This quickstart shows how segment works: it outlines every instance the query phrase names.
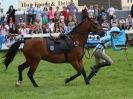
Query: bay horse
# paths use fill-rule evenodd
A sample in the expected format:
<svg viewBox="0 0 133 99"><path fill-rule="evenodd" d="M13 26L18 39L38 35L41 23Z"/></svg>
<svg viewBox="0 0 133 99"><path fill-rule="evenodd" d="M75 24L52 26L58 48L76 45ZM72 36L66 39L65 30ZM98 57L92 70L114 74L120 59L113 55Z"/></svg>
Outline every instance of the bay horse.
<svg viewBox="0 0 133 99"><path fill-rule="evenodd" d="M18 66L19 77L17 82L16 84L17 86L21 85L23 79L22 74L23 70L29 67L29 70L27 74L34 87L38 87L38 85L35 81L33 75L37 68L40 61L40 60L44 60L55 63L61 63L65 62L70 63L77 72L76 74L71 76L68 78L66 78L65 83L67 83L73 80L82 74L84 78L85 82L85 84L89 84L89 82L87 78L85 70L84 71L83 61L82 59L84 55L84 47L86 43L88 36L90 32L94 32L98 33L101 28L99 24L92 20L88 18L86 18L69 33L68 35L72 35L71 36L74 42L78 42L78 44L68 51L63 53L50 53L47 48L47 45L46 38L34 38L25 40L21 40L17 41L10 47L8 51L3 58L4 58L4 60L3 62L6 68L7 69L9 65L13 60L16 54L19 49L21 43L25 43L24 44L22 51L25 57L26 61L22 64Z"/></svg>

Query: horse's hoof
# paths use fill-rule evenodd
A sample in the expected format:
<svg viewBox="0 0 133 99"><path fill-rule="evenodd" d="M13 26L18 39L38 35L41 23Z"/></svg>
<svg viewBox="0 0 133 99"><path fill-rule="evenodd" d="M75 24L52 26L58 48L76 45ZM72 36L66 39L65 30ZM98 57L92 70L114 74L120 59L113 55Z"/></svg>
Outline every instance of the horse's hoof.
<svg viewBox="0 0 133 99"><path fill-rule="evenodd" d="M16 87L19 87L21 85L22 81L17 81L16 83Z"/></svg>
<svg viewBox="0 0 133 99"><path fill-rule="evenodd" d="M39 87L37 84L36 85L32 85L37 88L38 87Z"/></svg>
<svg viewBox="0 0 133 99"><path fill-rule="evenodd" d="M90 85L90 82L86 82L86 85Z"/></svg>
<svg viewBox="0 0 133 99"><path fill-rule="evenodd" d="M65 84L67 84L69 82L69 78L66 78L65 80Z"/></svg>

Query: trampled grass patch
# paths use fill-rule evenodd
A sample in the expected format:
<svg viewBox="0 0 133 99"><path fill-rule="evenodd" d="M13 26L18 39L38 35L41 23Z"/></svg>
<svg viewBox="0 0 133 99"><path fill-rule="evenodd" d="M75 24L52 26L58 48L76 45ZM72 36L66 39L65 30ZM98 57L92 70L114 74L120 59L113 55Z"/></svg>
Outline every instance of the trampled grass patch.
<svg viewBox="0 0 133 99"><path fill-rule="evenodd" d="M127 50L129 62L132 63L132 66L129 66L124 51L115 52L110 49L106 49L106 51L111 58L113 59L114 63L112 66L101 69L95 77L91 80L91 84L89 85L85 85L83 77L81 76L66 85L65 86L64 79L68 77L76 73L76 72L70 64L55 64L44 61L41 61L34 76L36 81L40 87L36 88L33 87L30 81L27 76L27 73L28 69L26 69L23 73L23 81L22 86L18 87L15 86L15 84L18 79L18 75L17 66L25 61L23 54L20 51L17 55L14 60L10 65L7 71L5 71L5 67L2 63L2 59L0 59L0 99L82 99L133 99L133 48L131 47ZM94 65L94 57L90 58L92 59L86 59L84 56L84 64L87 75L88 75L90 71L90 66ZM5 53L6 52L0 52L0 57L2 57ZM92 49L91 48L90 53L92 53ZM86 55L88 55L87 52Z"/></svg>

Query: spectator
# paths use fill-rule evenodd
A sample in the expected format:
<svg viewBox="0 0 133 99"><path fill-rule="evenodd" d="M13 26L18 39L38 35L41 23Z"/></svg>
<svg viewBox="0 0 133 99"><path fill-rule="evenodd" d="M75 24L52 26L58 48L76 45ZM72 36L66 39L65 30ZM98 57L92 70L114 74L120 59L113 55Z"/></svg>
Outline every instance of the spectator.
<svg viewBox="0 0 133 99"><path fill-rule="evenodd" d="M6 15L2 15L1 17L0 24L4 23L2 22L7 22L7 18Z"/></svg>
<svg viewBox="0 0 133 99"><path fill-rule="evenodd" d="M63 13L61 12L59 17L59 21L62 22L64 22L65 18L63 15Z"/></svg>
<svg viewBox="0 0 133 99"><path fill-rule="evenodd" d="M120 17L122 18L119 20L119 25L120 29L126 29L126 21L124 17Z"/></svg>
<svg viewBox="0 0 133 99"><path fill-rule="evenodd" d="M51 19L54 23L55 19L55 12L52 7L53 6L49 7L48 16L48 18L51 22Z"/></svg>
<svg viewBox="0 0 133 99"><path fill-rule="evenodd" d="M77 24L73 21L70 21L68 24L69 31L72 31L76 25Z"/></svg>
<svg viewBox="0 0 133 99"><path fill-rule="evenodd" d="M55 23L55 33L60 33L60 28L59 23Z"/></svg>
<svg viewBox="0 0 133 99"><path fill-rule="evenodd" d="M43 28L43 33L50 33L50 31L48 23L44 24L43 23L42 30Z"/></svg>
<svg viewBox="0 0 133 99"><path fill-rule="evenodd" d="M60 19L59 26L59 31L60 33L64 33L64 28L65 24L63 20L62 22Z"/></svg>
<svg viewBox="0 0 133 99"><path fill-rule="evenodd" d="M29 29L27 28L25 27L27 26L21 26L18 30L20 35L24 35L29 33Z"/></svg>
<svg viewBox="0 0 133 99"><path fill-rule="evenodd" d="M42 13L42 16L43 24L47 24L48 22L48 10L45 6Z"/></svg>
<svg viewBox="0 0 133 99"><path fill-rule="evenodd" d="M1 1L0 3L0 17L3 13L3 8L1 6Z"/></svg>
<svg viewBox="0 0 133 99"><path fill-rule="evenodd" d="M42 11L39 4L38 6L37 4L37 8L35 8L36 19L40 21L40 25L42 25Z"/></svg>
<svg viewBox="0 0 133 99"><path fill-rule="evenodd" d="M76 23L77 23L76 12L78 12L78 10L73 1L74 0L71 0L68 6L67 7L67 8L69 12L68 11L69 16L68 19L70 22L73 21Z"/></svg>
<svg viewBox="0 0 133 99"><path fill-rule="evenodd" d="M104 31L108 31L109 29L109 23L107 19L104 19L103 23L101 25Z"/></svg>
<svg viewBox="0 0 133 99"><path fill-rule="evenodd" d="M36 19L34 23L34 33L39 34L37 33L42 33L42 25L40 24L40 20L38 19Z"/></svg>
<svg viewBox="0 0 133 99"><path fill-rule="evenodd" d="M94 8L94 16L97 21L99 21L99 17L100 13L99 5L97 3Z"/></svg>
<svg viewBox="0 0 133 99"><path fill-rule="evenodd" d="M24 26L25 28L26 24L23 19L24 18L19 18L19 21L17 25L18 25L18 28L20 28Z"/></svg>
<svg viewBox="0 0 133 99"><path fill-rule="evenodd" d="M3 8L1 6L1 2L0 5L0 25L2 23L2 19L4 15L3 14Z"/></svg>
<svg viewBox="0 0 133 99"><path fill-rule="evenodd" d="M129 16L128 14L128 16L126 20L126 26L128 30L133 27L133 19L130 14Z"/></svg>
<svg viewBox="0 0 133 99"><path fill-rule="evenodd" d="M108 10L109 16L111 21L111 18L112 20L114 13L115 15L115 11L114 7L110 7Z"/></svg>
<svg viewBox="0 0 133 99"><path fill-rule="evenodd" d="M82 9L82 20L88 17L88 9L86 5L84 5L84 9Z"/></svg>
<svg viewBox="0 0 133 99"><path fill-rule="evenodd" d="M60 13L62 12L59 11L59 7L57 5L55 13L55 23L58 23L60 18Z"/></svg>
<svg viewBox="0 0 133 99"><path fill-rule="evenodd" d="M52 19L50 20L49 21L48 26L49 24L50 33L53 33L55 29L54 26L55 28L55 24Z"/></svg>
<svg viewBox="0 0 133 99"><path fill-rule="evenodd" d="M105 17L107 20L107 12L106 12L104 7L102 6L101 6L99 18L100 18L99 21L100 24L103 23Z"/></svg>
<svg viewBox="0 0 133 99"><path fill-rule="evenodd" d="M94 10L93 5L90 5L90 8L88 10L88 14L89 18L94 19Z"/></svg>
<svg viewBox="0 0 133 99"><path fill-rule="evenodd" d="M132 19L133 17L133 4L132 4L130 12Z"/></svg>
<svg viewBox="0 0 133 99"><path fill-rule="evenodd" d="M8 34L9 36L9 26L4 22L3 22L0 28L0 32L5 38Z"/></svg>
<svg viewBox="0 0 133 99"><path fill-rule="evenodd" d="M0 50L2 47L3 42L4 43L5 38L1 33L0 31Z"/></svg>
<svg viewBox="0 0 133 99"><path fill-rule="evenodd" d="M118 25L118 21L115 14L114 16L113 14L113 18L111 20L111 27L117 27Z"/></svg>
<svg viewBox="0 0 133 99"><path fill-rule="evenodd" d="M18 34L18 27L17 26L13 21L12 17L10 17L9 28L9 33L13 34L11 35L14 36Z"/></svg>
<svg viewBox="0 0 133 99"><path fill-rule="evenodd" d="M6 14L8 14L7 19L7 23L9 24L10 20L11 16L13 21L15 24L15 12L18 11L14 9L12 4L11 6L10 4L10 6Z"/></svg>
<svg viewBox="0 0 133 99"><path fill-rule="evenodd" d="M67 10L65 6L63 6L62 14L63 14L65 23L67 26L68 22L68 14Z"/></svg>
<svg viewBox="0 0 133 99"><path fill-rule="evenodd" d="M30 7L27 9L28 15L28 23L33 24L35 20L35 10L32 3L31 5L30 3Z"/></svg>

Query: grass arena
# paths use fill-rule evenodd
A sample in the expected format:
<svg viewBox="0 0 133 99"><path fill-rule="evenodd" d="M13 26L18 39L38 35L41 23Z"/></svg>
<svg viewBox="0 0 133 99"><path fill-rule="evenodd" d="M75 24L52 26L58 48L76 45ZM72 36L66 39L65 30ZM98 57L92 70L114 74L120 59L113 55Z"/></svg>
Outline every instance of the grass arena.
<svg viewBox="0 0 133 99"><path fill-rule="evenodd" d="M132 55L133 47L129 47L127 51L127 53L129 62L128 64L124 51L120 51L116 52L112 51L110 48L106 49L107 54L113 59L114 63L112 66L103 68L99 72L95 77L91 80L90 85L85 85L84 81L82 76L79 76L78 78L71 82L67 84L64 83L66 77L67 77L76 72L70 64L55 64L44 61L41 61L39 65L35 74L35 79L39 85L39 87L38 88L34 88L31 83L28 77L27 76L28 69L26 69L23 73L23 83L20 87L16 87L15 84L18 79L18 65L24 62L25 60L23 54L19 51L14 60L10 65L7 71L5 71L5 67L2 63L2 57L4 56L5 52L0 52L0 58L1 56L0 63L0 99L52 99L81 99L79 98L86 99L132 99L133 95L132 93L133 91L133 65L129 66L129 63L133 63L133 57ZM84 66L88 77L88 75L90 71L90 67L94 64L94 58L93 56L90 60L84 57ZM92 54L92 49L90 49L90 53ZM86 55L88 56L88 54L86 51Z"/></svg>

